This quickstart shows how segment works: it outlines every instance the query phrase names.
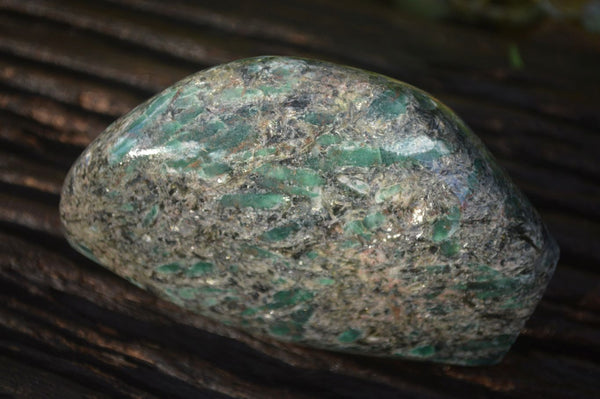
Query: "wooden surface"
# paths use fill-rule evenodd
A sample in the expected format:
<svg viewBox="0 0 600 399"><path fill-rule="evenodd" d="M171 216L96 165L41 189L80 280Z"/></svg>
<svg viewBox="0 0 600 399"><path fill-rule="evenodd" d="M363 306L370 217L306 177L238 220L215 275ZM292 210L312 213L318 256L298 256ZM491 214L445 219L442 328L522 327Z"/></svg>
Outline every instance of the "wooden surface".
<svg viewBox="0 0 600 399"><path fill-rule="evenodd" d="M382 2L317 0L256 2L160 0L45 1L0 0L0 397L63 398L95 397L170 398L360 398L459 398L470 397L533 398L594 398L600 389L600 38L571 25L546 22L515 35L462 26L413 20ZM297 55L331 60L384 73L425 89L455 109L480 136L541 213L561 246L561 261L544 298L505 360L497 366L470 368L342 355L259 340L193 315L127 283L73 251L62 236L57 209L62 181L73 160L110 122L162 88L197 70L232 59L263 54ZM525 68L510 68L509 45L517 44Z"/></svg>

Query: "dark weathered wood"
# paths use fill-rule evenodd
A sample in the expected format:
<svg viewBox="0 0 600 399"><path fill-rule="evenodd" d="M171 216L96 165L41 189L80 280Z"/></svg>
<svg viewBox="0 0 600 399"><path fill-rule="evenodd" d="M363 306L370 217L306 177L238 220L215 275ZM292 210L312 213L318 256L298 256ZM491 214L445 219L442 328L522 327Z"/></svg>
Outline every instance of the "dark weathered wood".
<svg viewBox="0 0 600 399"><path fill-rule="evenodd" d="M21 397L136 397L215 398L409 397L594 398L600 387L600 151L600 38L571 25L547 21L518 37L470 27L414 20L379 2L317 0L242 2L231 0L190 1L186 0L104 0L89 2L74 0L0 0L0 394ZM305 56L331 60L385 73L424 88L454 108L475 130L540 211L561 246L562 260L543 300L505 360L495 367L468 368L335 354L257 338L186 312L120 279L72 250L63 238L57 210L61 185L71 162L113 120L154 93L198 69L237 58L269 53ZM517 43L526 66L522 69L511 69L507 53L510 43Z"/></svg>

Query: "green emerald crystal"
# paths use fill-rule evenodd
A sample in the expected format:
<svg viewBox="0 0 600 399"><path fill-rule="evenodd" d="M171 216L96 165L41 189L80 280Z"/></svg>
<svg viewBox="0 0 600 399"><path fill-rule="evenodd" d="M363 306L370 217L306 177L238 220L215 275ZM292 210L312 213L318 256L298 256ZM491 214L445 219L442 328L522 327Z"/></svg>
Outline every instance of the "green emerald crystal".
<svg viewBox="0 0 600 399"><path fill-rule="evenodd" d="M280 57L259 57L218 66L185 78L116 121L89 146L73 166L65 182L61 200L61 215L68 240L82 253L116 273L188 309L256 335L337 351L471 365L495 363L505 354L539 301L557 263L558 249L535 210L497 165L480 141L452 111L427 94L404 83L373 73L320 61Z"/></svg>

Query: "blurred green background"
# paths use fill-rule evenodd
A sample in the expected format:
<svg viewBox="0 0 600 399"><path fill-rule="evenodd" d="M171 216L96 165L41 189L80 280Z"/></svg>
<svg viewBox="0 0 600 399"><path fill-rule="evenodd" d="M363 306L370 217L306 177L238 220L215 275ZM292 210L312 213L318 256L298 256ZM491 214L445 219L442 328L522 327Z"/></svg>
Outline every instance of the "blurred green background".
<svg viewBox="0 0 600 399"><path fill-rule="evenodd" d="M472 24L481 25L502 29L528 28L549 19L570 23L579 24L589 32L600 34L600 1L596 0L390 0L385 2L402 10L425 18L454 20Z"/></svg>

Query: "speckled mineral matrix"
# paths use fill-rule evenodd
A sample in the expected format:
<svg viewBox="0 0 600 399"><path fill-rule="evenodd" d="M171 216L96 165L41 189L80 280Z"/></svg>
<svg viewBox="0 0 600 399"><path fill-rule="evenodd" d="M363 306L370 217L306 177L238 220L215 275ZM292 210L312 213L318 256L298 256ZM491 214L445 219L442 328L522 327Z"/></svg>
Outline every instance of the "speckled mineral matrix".
<svg viewBox="0 0 600 399"><path fill-rule="evenodd" d="M264 57L238 61L197 73L169 88L115 122L86 149L68 174L61 199L61 215L69 241L82 253L120 275L188 309L255 334L331 350L471 365L496 363L509 348L539 300L555 266L559 251L534 209L498 167L481 143L449 109L419 89L383 76L324 62L282 57Z"/></svg>

